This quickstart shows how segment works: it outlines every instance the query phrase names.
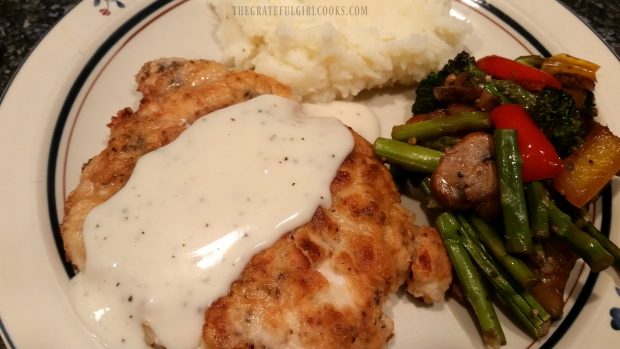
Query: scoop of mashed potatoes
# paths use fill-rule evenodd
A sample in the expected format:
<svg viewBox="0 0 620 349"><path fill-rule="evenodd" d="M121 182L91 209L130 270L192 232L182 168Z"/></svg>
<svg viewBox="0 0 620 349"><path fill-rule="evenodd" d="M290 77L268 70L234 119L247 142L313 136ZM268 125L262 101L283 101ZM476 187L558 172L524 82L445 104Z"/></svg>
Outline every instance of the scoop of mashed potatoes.
<svg viewBox="0 0 620 349"><path fill-rule="evenodd" d="M222 46L225 63L237 69L251 69L270 76L291 87L295 93L306 101L325 102L335 99L349 99L363 90L397 84L411 84L424 78L430 71L439 69L448 59L461 50L464 38L470 31L469 24L450 15L451 0L384 0L364 1L342 0L334 1L312 0L210 0L220 20L216 34Z"/></svg>

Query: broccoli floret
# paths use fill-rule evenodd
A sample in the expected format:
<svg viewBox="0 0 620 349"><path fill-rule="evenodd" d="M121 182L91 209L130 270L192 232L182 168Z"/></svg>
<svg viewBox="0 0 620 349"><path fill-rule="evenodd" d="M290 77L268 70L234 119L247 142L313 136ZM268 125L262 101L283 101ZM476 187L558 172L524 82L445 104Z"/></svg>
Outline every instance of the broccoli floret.
<svg viewBox="0 0 620 349"><path fill-rule="evenodd" d="M536 102L537 96L533 93L525 89L512 80L493 80L493 81L499 92L507 98L510 103L516 103L529 110Z"/></svg>
<svg viewBox="0 0 620 349"><path fill-rule="evenodd" d="M441 72L445 74L446 76L450 74L459 74L466 71L472 67L476 68L476 62L475 58L466 52L462 51L453 58L454 59L449 60L447 64L442 68Z"/></svg>
<svg viewBox="0 0 620 349"><path fill-rule="evenodd" d="M416 91L416 98L412 107L413 114L427 113L445 106L433 96L433 92L434 88L443 85L446 78L451 74L458 75L462 73L467 73L467 84L471 86L477 86L500 98L503 103L512 102L506 91L501 91L495 80L490 79L484 72L477 67L475 58L466 52L462 51L452 59L438 72L434 72L430 74L418 84ZM521 94L523 98L527 97L522 92ZM518 90L515 94L520 93Z"/></svg>
<svg viewBox="0 0 620 349"><path fill-rule="evenodd" d="M530 111L531 115L537 124L555 147L561 157L565 157L582 144L586 132L584 123L572 97L568 94L559 89L548 87L543 89Z"/></svg>
<svg viewBox="0 0 620 349"><path fill-rule="evenodd" d="M412 109L412 113L415 114L427 113L442 107L442 105L434 96L433 91L435 87L443 85L445 79L447 75L445 75L440 72L431 72L428 76L419 83L416 89L416 97Z"/></svg>
<svg viewBox="0 0 620 349"><path fill-rule="evenodd" d="M419 83L416 89L416 98L412 107L412 113L414 114L427 113L440 108L445 106L435 98L433 94L433 90L435 87L442 86L447 76L451 74L458 74L463 72L472 67L477 69L475 66L475 59L466 52L464 50L452 59L448 61L440 71L431 73Z"/></svg>

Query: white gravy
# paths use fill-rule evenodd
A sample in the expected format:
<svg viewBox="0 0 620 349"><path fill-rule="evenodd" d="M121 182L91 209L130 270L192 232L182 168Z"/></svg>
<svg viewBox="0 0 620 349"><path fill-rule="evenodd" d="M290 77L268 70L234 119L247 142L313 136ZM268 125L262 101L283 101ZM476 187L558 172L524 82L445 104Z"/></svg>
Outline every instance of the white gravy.
<svg viewBox="0 0 620 349"><path fill-rule="evenodd" d="M215 112L198 120L171 143L142 157L138 162L127 184L111 198L91 211L83 224L87 266L70 282L73 300L78 313L90 330L107 346L117 348L146 348L142 323L147 322L157 335L160 343L171 348L198 348L205 309L220 296L224 295L252 256L272 244L283 234L309 221L319 205L327 208L331 204L330 185L340 165L353 148L353 138L347 128L337 119L299 117L302 111L299 103L277 96L265 95Z"/></svg>
<svg viewBox="0 0 620 349"><path fill-rule="evenodd" d="M304 103L302 107L304 114L314 117L331 117L336 118L352 128L359 134L369 142L372 143L381 135L381 129L379 121L374 112L368 107L360 103L341 101L334 101L327 103L318 103L314 104L308 103Z"/></svg>

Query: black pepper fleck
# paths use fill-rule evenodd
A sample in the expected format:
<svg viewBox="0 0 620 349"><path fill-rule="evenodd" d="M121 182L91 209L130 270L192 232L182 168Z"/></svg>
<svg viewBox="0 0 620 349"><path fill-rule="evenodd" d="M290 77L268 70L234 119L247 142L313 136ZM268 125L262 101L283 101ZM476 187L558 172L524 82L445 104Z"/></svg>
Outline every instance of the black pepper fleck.
<svg viewBox="0 0 620 349"><path fill-rule="evenodd" d="M128 301L131 302L133 301L133 297L131 294L128 298Z"/></svg>

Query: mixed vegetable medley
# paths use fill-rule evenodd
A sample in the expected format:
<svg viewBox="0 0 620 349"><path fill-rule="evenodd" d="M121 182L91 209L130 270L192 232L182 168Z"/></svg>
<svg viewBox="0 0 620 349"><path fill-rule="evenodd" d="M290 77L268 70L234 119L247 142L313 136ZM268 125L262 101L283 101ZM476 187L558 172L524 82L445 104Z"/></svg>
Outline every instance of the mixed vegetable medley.
<svg viewBox="0 0 620 349"><path fill-rule="evenodd" d="M524 56L514 60L494 55L477 59L462 51L439 71L432 73L418 85L410 120L392 129L392 139L378 138L374 145L375 153L388 162L396 180L406 188L413 187L424 196L424 205L442 238L457 277L452 288L472 309L486 344L496 347L507 343L491 301L495 299L532 338L545 337L552 320L562 316L564 287L576 260L581 257L594 273L612 266L620 271L620 249L596 228L587 209L620 168L620 138L594 120L597 115L594 93L598 65L563 53L550 57Z"/></svg>

